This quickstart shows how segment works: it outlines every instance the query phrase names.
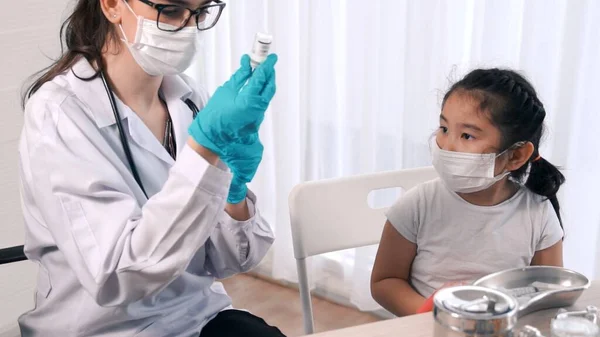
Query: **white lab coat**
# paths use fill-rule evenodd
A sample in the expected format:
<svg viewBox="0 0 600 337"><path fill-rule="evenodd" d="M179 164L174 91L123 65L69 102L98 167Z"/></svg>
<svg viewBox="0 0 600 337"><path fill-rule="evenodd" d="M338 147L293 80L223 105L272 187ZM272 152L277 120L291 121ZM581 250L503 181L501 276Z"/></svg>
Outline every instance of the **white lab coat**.
<svg viewBox="0 0 600 337"><path fill-rule="evenodd" d="M250 192L248 196L252 218L244 222L233 221L224 211L231 175L224 166L213 167L186 145L188 127L192 120L192 112L183 101L189 97L201 108L205 102L187 77L165 76L161 89L174 124L178 154L175 162L136 114L117 99L117 103L135 163L150 199L146 199L131 173L125 157L108 97L101 80L84 81L74 76L87 77L94 73L89 63L82 58L71 70L45 84L28 102L20 145L20 168L22 203L26 228L25 250L28 258L40 265L34 309L19 318L22 336L79 336L128 336L176 337L198 336L202 327L220 311L231 307L231 300L215 278L222 278L251 269L261 260L273 241L273 232L255 208L256 197Z"/></svg>

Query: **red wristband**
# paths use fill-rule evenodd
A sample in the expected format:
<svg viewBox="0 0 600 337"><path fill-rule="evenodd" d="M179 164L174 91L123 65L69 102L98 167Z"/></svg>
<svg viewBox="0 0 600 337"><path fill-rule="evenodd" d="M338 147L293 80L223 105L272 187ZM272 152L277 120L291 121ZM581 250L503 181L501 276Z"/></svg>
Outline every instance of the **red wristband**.
<svg viewBox="0 0 600 337"><path fill-rule="evenodd" d="M417 310L417 314L426 313L426 312L430 312L433 310L434 304L434 300L433 302L434 297L437 292L436 290L431 296L427 298L423 305Z"/></svg>

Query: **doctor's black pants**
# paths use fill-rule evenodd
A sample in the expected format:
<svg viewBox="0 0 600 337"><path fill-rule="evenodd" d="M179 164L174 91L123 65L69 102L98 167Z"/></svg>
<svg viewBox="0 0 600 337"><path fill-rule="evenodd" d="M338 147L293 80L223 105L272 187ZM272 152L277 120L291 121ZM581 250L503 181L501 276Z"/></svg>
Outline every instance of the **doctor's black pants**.
<svg viewBox="0 0 600 337"><path fill-rule="evenodd" d="M263 319L248 312L237 310L224 310L211 320L207 324L202 330L199 337L286 337L278 328L268 325Z"/></svg>

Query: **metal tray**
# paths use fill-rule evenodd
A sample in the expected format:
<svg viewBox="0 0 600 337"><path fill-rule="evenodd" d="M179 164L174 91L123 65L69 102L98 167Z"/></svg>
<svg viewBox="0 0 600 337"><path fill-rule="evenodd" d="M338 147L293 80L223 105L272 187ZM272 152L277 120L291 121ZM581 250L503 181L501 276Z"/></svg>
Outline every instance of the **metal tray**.
<svg viewBox="0 0 600 337"><path fill-rule="evenodd" d="M590 287L590 281L584 275L568 269L558 267L542 266L530 266L530 267L511 269L488 275L475 281L473 285L486 287L498 290L503 291L515 297L519 303L519 307L518 316L524 316L533 312L552 308L573 306L585 289Z"/></svg>

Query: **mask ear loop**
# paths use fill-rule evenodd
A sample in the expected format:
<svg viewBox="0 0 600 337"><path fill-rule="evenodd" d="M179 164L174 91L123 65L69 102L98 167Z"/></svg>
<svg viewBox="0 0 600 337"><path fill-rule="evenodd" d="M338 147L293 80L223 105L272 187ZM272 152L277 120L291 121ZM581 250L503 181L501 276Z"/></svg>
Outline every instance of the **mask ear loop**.
<svg viewBox="0 0 600 337"><path fill-rule="evenodd" d="M121 23L119 23L119 27L121 31L122 34L121 41L129 45L130 44L128 40L124 30Z"/></svg>
<svg viewBox="0 0 600 337"><path fill-rule="evenodd" d="M515 143L497 155L496 158L497 158L507 153L509 152L507 151L513 150L526 144L526 142L524 141L520 141L516 143ZM513 171L509 171L507 170L504 172L497 176L500 177L500 176L503 178L508 175Z"/></svg>
<svg viewBox="0 0 600 337"><path fill-rule="evenodd" d="M125 5L134 16L136 19L137 24L136 31L136 37L134 38L134 42L138 40L137 36L140 32L140 21L142 21L139 16L135 13L126 0L122 0ZM121 31L122 35L122 36L121 40L127 44L129 44L127 45L133 44L129 42L122 25L122 23L119 23L119 27Z"/></svg>
<svg viewBox="0 0 600 337"><path fill-rule="evenodd" d="M526 141L519 141L510 146L506 149L497 155L498 158L500 156L511 150L513 150L517 148L521 147L526 144Z"/></svg>
<svg viewBox="0 0 600 337"><path fill-rule="evenodd" d="M137 18L138 16L133 10L128 3L127 0L123 0L123 1L126 6L136 17Z"/></svg>

